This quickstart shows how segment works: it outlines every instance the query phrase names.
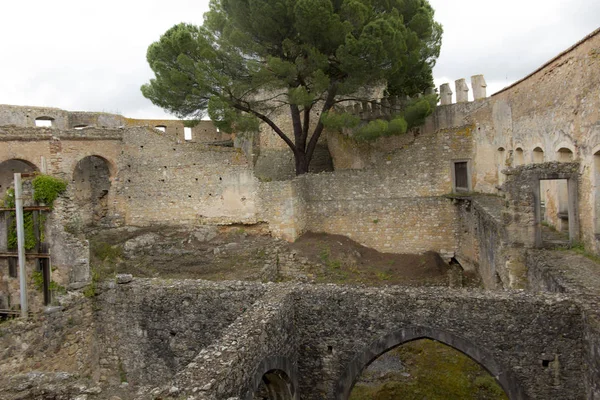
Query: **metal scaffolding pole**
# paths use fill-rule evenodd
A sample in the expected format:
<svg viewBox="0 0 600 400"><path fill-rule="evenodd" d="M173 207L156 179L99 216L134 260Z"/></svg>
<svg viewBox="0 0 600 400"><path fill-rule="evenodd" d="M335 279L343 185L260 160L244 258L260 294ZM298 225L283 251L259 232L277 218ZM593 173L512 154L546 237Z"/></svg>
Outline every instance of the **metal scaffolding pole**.
<svg viewBox="0 0 600 400"><path fill-rule="evenodd" d="M22 185L21 173L14 173L15 197L16 219L17 234L19 275L20 285L21 317L27 318L28 312L27 292L25 262L25 246L24 227L23 208Z"/></svg>

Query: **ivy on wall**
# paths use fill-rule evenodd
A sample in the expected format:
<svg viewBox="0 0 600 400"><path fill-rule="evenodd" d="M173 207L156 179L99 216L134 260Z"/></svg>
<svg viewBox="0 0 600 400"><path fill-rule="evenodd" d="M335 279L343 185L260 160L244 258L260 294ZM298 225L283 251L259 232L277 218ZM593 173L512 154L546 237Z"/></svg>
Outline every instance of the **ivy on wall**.
<svg viewBox="0 0 600 400"><path fill-rule="evenodd" d="M57 197L65 191L67 187L67 183L60 179L46 175L38 175L32 180L33 192L33 198L35 202L44 204L51 208ZM33 211L26 211L23 215L24 222L25 250L31 250L37 246ZM16 249L18 244L16 225L16 211L10 211L11 223L8 229L7 245L8 249ZM11 208L15 208L15 190L11 188L6 191L4 198L4 207ZM40 243L45 240L44 235L46 218L46 214L40 213L38 219L40 234Z"/></svg>

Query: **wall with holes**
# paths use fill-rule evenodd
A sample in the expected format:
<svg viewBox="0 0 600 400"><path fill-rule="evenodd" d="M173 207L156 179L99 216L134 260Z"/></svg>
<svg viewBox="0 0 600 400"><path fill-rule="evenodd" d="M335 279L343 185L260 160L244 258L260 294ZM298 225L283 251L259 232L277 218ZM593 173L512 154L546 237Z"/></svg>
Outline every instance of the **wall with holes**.
<svg viewBox="0 0 600 400"><path fill-rule="evenodd" d="M117 189L116 193L123 205L125 223L134 225L204 223L255 223L257 181L254 177L246 159L242 152L232 148L207 146L191 143L179 143L153 130L137 128L127 130L123 140L122 153L118 159Z"/></svg>

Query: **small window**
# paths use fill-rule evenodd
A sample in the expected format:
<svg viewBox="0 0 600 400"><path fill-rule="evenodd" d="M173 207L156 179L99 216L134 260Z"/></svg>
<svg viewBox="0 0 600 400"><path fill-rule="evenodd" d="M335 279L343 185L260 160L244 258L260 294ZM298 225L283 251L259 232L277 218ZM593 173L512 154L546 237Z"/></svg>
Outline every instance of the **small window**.
<svg viewBox="0 0 600 400"><path fill-rule="evenodd" d="M35 119L35 126L38 127L52 127L54 119L50 117L39 117Z"/></svg>
<svg viewBox="0 0 600 400"><path fill-rule="evenodd" d="M155 129L161 131L161 132L166 133L166 126L162 125L157 125L159 126L155 126Z"/></svg>
<svg viewBox="0 0 600 400"><path fill-rule="evenodd" d="M77 130L81 130L87 127L87 125L77 125L73 127L75 128L73 129Z"/></svg>
<svg viewBox="0 0 600 400"><path fill-rule="evenodd" d="M453 167L453 174L454 192L466 192L470 191L469 176L469 165L468 161L455 161Z"/></svg>
<svg viewBox="0 0 600 400"><path fill-rule="evenodd" d="M192 139L192 128L190 127L184 127L184 139L187 141L191 141Z"/></svg>

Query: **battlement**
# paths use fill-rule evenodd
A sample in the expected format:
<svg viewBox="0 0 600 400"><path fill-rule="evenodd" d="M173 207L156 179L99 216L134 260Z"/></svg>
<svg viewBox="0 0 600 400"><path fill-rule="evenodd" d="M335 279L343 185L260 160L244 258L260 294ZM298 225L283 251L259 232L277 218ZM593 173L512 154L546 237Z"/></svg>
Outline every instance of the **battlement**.
<svg viewBox="0 0 600 400"><path fill-rule="evenodd" d="M471 84L475 101L486 99L487 95L486 91L487 85L483 75L475 75L471 77ZM468 96L469 88L464 77L455 81L456 103L464 103L469 102ZM450 105L454 103L452 97L453 93L448 82L440 86L440 105Z"/></svg>
<svg viewBox="0 0 600 400"><path fill-rule="evenodd" d="M339 104L336 108L337 111L344 112L354 115L360 116L361 120L368 121L378 119L389 119L401 112L412 101L418 98L436 93L434 88L430 88L424 93L413 97L407 96L391 96L368 101L366 100L361 101L353 100L349 100Z"/></svg>

